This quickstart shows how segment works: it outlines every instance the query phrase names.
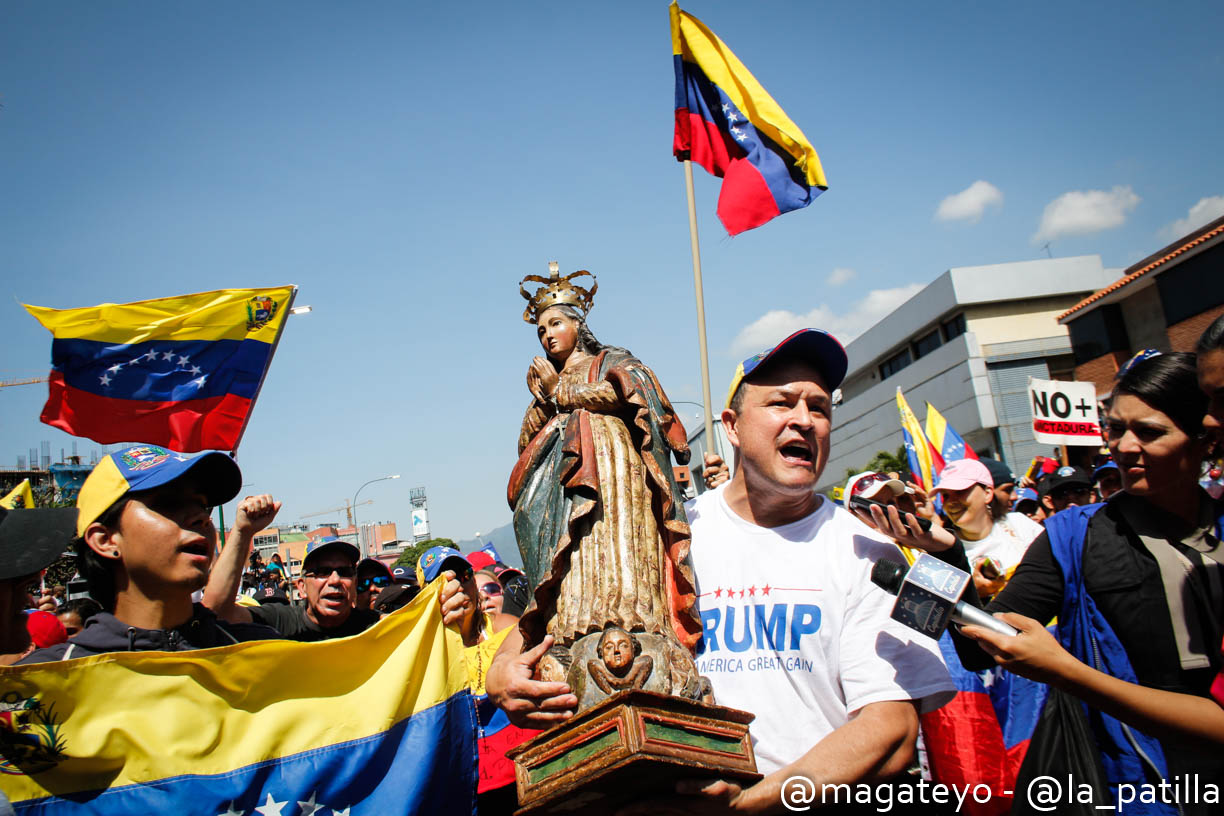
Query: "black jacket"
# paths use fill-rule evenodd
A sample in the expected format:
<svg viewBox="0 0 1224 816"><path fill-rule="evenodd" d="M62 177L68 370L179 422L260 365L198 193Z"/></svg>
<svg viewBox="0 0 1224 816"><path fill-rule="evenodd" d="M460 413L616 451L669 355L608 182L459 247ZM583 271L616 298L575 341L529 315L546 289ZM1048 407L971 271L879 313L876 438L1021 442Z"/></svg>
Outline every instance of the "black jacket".
<svg viewBox="0 0 1224 816"><path fill-rule="evenodd" d="M229 623L218 619L214 613L198 603L193 606L193 618L179 627L163 630L148 630L129 626L107 612L99 613L88 620L80 633L66 642L36 651L21 660L19 664L50 662L70 658L75 658L120 651L187 651L228 645L253 640L282 639L281 635L270 627L258 624Z"/></svg>

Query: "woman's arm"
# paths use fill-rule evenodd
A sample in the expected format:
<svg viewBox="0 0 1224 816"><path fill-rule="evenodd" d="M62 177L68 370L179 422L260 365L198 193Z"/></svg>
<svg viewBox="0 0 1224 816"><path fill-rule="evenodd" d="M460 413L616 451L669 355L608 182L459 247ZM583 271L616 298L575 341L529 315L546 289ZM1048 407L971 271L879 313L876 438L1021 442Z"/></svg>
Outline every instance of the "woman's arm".
<svg viewBox="0 0 1224 816"><path fill-rule="evenodd" d="M1158 738L1192 739L1224 744L1224 708L1210 698L1156 689L1124 681L1091 668L1069 654L1037 620L1008 612L998 616L1021 631L1017 636L1004 636L977 626L963 627L963 634L974 639L1003 667L1019 675L1060 688L1091 706Z"/></svg>

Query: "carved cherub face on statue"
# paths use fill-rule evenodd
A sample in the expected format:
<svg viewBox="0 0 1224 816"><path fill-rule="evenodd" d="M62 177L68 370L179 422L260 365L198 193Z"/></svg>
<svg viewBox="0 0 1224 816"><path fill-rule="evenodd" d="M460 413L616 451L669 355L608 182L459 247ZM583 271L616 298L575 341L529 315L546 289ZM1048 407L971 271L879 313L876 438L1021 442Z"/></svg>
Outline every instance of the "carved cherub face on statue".
<svg viewBox="0 0 1224 816"><path fill-rule="evenodd" d="M632 664L635 656L635 644L630 634L618 627L608 627L601 637L599 645L599 652L605 666L616 675L623 675Z"/></svg>

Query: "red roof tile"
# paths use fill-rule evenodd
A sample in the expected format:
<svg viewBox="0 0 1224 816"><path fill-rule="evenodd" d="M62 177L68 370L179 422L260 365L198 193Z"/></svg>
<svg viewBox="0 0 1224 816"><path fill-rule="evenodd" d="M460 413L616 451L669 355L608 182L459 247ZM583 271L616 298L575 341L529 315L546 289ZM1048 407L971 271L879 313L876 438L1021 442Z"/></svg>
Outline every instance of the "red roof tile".
<svg viewBox="0 0 1224 816"><path fill-rule="evenodd" d="M1224 218L1205 226L1203 231L1153 261L1152 256L1129 268L1123 277L1106 287L1092 294L1056 318L1060 322L1069 316L1112 293L1128 285L1141 277L1205 242L1224 233Z"/></svg>

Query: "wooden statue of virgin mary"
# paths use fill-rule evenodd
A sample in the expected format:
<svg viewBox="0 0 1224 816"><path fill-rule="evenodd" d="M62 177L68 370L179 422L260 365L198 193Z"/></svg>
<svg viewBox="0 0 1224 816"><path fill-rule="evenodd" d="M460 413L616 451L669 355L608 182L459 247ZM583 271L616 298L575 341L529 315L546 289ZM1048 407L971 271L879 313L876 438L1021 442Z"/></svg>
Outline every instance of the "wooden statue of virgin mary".
<svg viewBox="0 0 1224 816"><path fill-rule="evenodd" d="M541 677L569 682L583 711L621 688L632 687L695 699L704 691L692 654L701 632L689 559L690 532L671 460L686 464L689 454L684 430L652 370L626 350L597 341L586 321L598 287L593 275L584 269L562 277L553 262L550 277L526 276L519 291L528 302L523 320L534 325L545 355L534 357L525 376L532 400L524 417L518 443L519 457L507 488L516 536L535 598L519 623L528 649L551 633L557 642L540 664ZM592 280L589 290L574 281L585 276ZM532 293L524 286L542 284Z"/></svg>

